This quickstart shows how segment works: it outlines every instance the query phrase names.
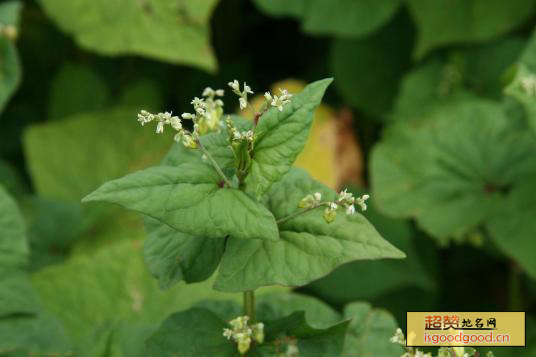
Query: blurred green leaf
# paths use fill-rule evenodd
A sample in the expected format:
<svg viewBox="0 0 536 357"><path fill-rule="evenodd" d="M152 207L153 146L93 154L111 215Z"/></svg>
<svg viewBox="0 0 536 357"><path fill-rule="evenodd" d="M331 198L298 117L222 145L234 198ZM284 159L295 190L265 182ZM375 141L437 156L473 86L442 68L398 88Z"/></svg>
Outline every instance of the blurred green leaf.
<svg viewBox="0 0 536 357"><path fill-rule="evenodd" d="M5 161L0 158L0 185L4 187L9 194L17 198L27 191L27 187L23 184L22 179L16 169L6 161Z"/></svg>
<svg viewBox="0 0 536 357"><path fill-rule="evenodd" d="M158 82L148 79L141 79L128 84L124 89L117 101L119 106L123 106L135 108L139 111L143 110L151 110L158 111L164 107L164 100L162 92L159 86Z"/></svg>
<svg viewBox="0 0 536 357"><path fill-rule="evenodd" d="M58 319L45 312L39 312L38 316L24 317L19 316L6 318L0 320L0 353L3 356L50 356L54 355L63 356L69 355L72 350L72 347L67 337L63 328Z"/></svg>
<svg viewBox="0 0 536 357"><path fill-rule="evenodd" d="M6 1L0 5L0 112L3 110L8 101L19 86L21 79L21 74L22 70L17 50L15 46L14 41L17 37L20 12L22 7L22 3L18 1Z"/></svg>
<svg viewBox="0 0 536 357"><path fill-rule="evenodd" d="M418 29L418 41L414 52L416 57L421 58L433 49L449 45L485 42L504 34L518 27L528 20L536 7L533 0L514 0L507 2L500 0L438 0L434 1L422 0L407 0L407 4Z"/></svg>
<svg viewBox="0 0 536 357"><path fill-rule="evenodd" d="M363 216L357 213L351 217L340 213L335 222L329 224L324 221L321 207L279 224L279 241L243 240L229 238L214 288L224 291L239 291L252 290L261 286L277 284L287 286L299 286L304 285L327 274L340 265L351 261L388 258L404 258L404 253L385 241ZM297 211L297 206L301 199L312 192L320 192L324 201L335 197L336 193L325 186L313 180L304 172L298 169L292 169L281 181L274 184L267 197L266 204L278 220Z"/></svg>
<svg viewBox="0 0 536 357"><path fill-rule="evenodd" d="M48 265L61 262L66 258L72 245L81 238L82 233L86 230L89 223L84 214L81 207L78 203L66 202L46 199L34 196L23 198L22 204L24 213L28 227L28 235L30 246L30 252L29 269L33 271Z"/></svg>
<svg viewBox="0 0 536 357"><path fill-rule="evenodd" d="M216 70L216 62L209 44L209 19L218 0L186 0L182 1L166 0L157 1L149 0L92 1L82 0L38 0L45 11L62 30L72 35L80 46L98 53L111 56L130 54L140 55L177 64L186 64L210 71Z"/></svg>
<svg viewBox="0 0 536 357"><path fill-rule="evenodd" d="M418 240L408 221L390 219L377 212L373 203L367 205L367 211L363 213L379 232L387 240L406 254L407 258L402 260L357 261L343 265L325 277L310 284L309 288L324 299L330 302L340 304L362 299L371 299L407 286L418 287L428 291L435 288L435 282L430 273L431 267L423 261L416 247ZM361 196L364 192L353 189L354 197ZM430 258L433 258L433 253L429 251Z"/></svg>
<svg viewBox="0 0 536 357"><path fill-rule="evenodd" d="M536 173L532 158L536 152L536 141L525 131L515 128L503 112L500 104L479 100L468 100L457 103L442 106L419 121L397 125L387 132L385 138L373 149L371 165L373 197L377 206L382 212L395 217L414 217L423 229L443 243L454 237L461 237L485 222L495 210L504 204L504 194L519 182Z"/></svg>
<svg viewBox="0 0 536 357"><path fill-rule="evenodd" d="M531 277L536 277L536 261L533 254L536 250L536 242L533 238L536 231L536 222L534 219L536 212L536 198L534 195L536 188L536 175L515 186L508 195L504 203L493 216L488 219L486 226L490 232L493 239L500 249L517 262L528 272Z"/></svg>
<svg viewBox="0 0 536 357"><path fill-rule="evenodd" d="M96 113L81 114L67 118L65 120L32 125L26 131L24 137L24 149L29 170L37 192L44 197L78 202L83 197L106 181L159 162L172 143L171 132L157 136L152 128L141 128L136 120L136 111L128 108L119 108Z"/></svg>
<svg viewBox="0 0 536 357"><path fill-rule="evenodd" d="M372 115L384 115L390 110L398 89L399 81L410 62L410 49L413 35L409 20L403 16L398 16L392 21L379 31L366 38L357 40L343 39L337 39L333 41L330 56L331 71L336 79L335 85L346 102Z"/></svg>
<svg viewBox="0 0 536 357"><path fill-rule="evenodd" d="M290 1L272 0L255 0L257 6L266 13L273 16L291 16L301 19L303 30L311 34L322 35L326 34L341 37L355 37L367 35L380 27L385 23L393 16L400 6L401 0L334 0L330 1L320 0L294 0Z"/></svg>
<svg viewBox="0 0 536 357"><path fill-rule="evenodd" d="M0 299L0 319L9 315L24 314L32 314L36 312L36 306L37 302L32 291L30 283L25 272L29 252L24 221L17 205L4 189L0 185Z"/></svg>
<svg viewBox="0 0 536 357"><path fill-rule="evenodd" d="M159 289L156 282L146 270L142 257L141 242L132 240L115 243L94 253L78 255L74 257L65 264L53 266L33 274L33 282L46 307L59 317L69 334L77 342L93 333L96 327L120 321L131 324L157 324L166 316L175 311L189 307L192 303L209 298L240 299L240 296L219 293L211 290L209 281L199 284L184 285L180 284L164 292Z"/></svg>
<svg viewBox="0 0 536 357"><path fill-rule="evenodd" d="M362 302L356 302L346 306L344 310L344 317L351 320L348 330L344 348L343 357L365 356L400 357L405 350L400 344L394 344L389 341L394 334L398 325L395 319L387 311L379 309L373 309L370 304Z"/></svg>
<svg viewBox="0 0 536 357"><path fill-rule="evenodd" d="M90 67L73 63L68 63L61 67L52 82L48 107L48 119L58 119L86 112L96 111L104 108L110 99L110 90L105 80Z"/></svg>

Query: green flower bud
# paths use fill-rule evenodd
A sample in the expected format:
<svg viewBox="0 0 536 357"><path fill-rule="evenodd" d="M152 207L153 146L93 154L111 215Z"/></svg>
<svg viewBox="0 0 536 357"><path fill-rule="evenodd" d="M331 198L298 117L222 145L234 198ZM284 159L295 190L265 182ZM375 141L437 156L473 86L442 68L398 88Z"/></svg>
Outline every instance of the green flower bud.
<svg viewBox="0 0 536 357"><path fill-rule="evenodd" d="M333 210L329 207L325 209L323 217L328 224L333 222L336 218L336 210Z"/></svg>

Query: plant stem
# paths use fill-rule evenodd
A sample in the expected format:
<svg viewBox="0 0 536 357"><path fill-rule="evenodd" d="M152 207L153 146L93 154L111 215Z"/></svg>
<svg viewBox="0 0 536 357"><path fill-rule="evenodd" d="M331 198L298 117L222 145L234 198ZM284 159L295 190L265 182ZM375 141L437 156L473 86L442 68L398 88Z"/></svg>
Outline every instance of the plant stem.
<svg viewBox="0 0 536 357"><path fill-rule="evenodd" d="M223 172L217 163L212 156L204 146L199 139L195 141L199 146L204 155L206 156L220 176L221 176L225 183L228 187L232 187L232 185L230 181Z"/></svg>
<svg viewBox="0 0 536 357"><path fill-rule="evenodd" d="M276 222L278 225L286 222L287 221L300 215L306 213L319 207L324 206L328 204L327 202L323 202L325 203L321 203L316 206L305 209L298 211L295 212L287 216L281 218L276 221Z"/></svg>
<svg viewBox="0 0 536 357"><path fill-rule="evenodd" d="M255 322L255 298L254 291L252 290L250 291L245 291L243 294L243 298L244 314L248 316L251 322Z"/></svg>

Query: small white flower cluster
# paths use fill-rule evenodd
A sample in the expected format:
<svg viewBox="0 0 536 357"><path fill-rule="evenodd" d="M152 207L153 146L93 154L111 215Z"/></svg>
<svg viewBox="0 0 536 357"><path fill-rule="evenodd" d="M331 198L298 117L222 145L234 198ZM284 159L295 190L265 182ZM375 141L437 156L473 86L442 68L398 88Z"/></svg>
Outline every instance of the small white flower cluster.
<svg viewBox="0 0 536 357"><path fill-rule="evenodd" d="M228 116L226 120L226 123L231 141L244 141L253 142L254 138L254 132L251 130L243 131L239 131L234 125L230 117Z"/></svg>
<svg viewBox="0 0 536 357"><path fill-rule="evenodd" d="M360 197L355 198L352 193L348 193L346 189L340 192L338 199L334 202L330 202L328 206L324 212L324 218L328 224L334 221L336 217L336 212L339 207L344 208L347 215L351 215L356 212L354 204L357 204L363 212L368 208L365 202L370 196L366 194Z"/></svg>
<svg viewBox="0 0 536 357"><path fill-rule="evenodd" d="M179 117L175 116L168 112L153 114L145 110L141 110L137 117L142 126L153 121L157 121L156 133L159 134L164 132L165 125L169 125L178 132L174 135L174 140L178 142L182 141L183 145L189 148L196 148L197 146L195 141L198 137L197 127L198 126L194 125L194 133L190 133L182 127L182 123Z"/></svg>
<svg viewBox="0 0 536 357"><path fill-rule="evenodd" d="M521 79L521 85L526 95L531 96L531 97L536 96L536 75L530 75L525 77Z"/></svg>
<svg viewBox="0 0 536 357"><path fill-rule="evenodd" d="M300 201L298 205L299 208L314 208L320 205L322 196L320 192L315 192L314 194L310 194L306 196L301 200Z"/></svg>
<svg viewBox="0 0 536 357"><path fill-rule="evenodd" d="M340 192L336 201L332 202L321 202L322 194L318 192L308 195L301 199L297 206L300 208L311 209L323 205L328 205L324 212L324 218L327 223L332 223L336 218L336 212L339 207L345 208L346 215L351 215L355 213L355 204L359 205L363 212L368 208L365 202L370 196L366 194L360 197L355 198L352 193L348 193L346 189Z"/></svg>
<svg viewBox="0 0 536 357"><path fill-rule="evenodd" d="M141 111L138 115L138 120L142 126L155 120L158 121L156 131L156 133L163 133L165 125L170 125L178 131L182 130L182 125L181 121L178 116L174 116L169 112L159 113L155 115L145 110L141 110Z"/></svg>
<svg viewBox="0 0 536 357"><path fill-rule="evenodd" d="M216 99L216 97L222 97L225 91L221 89L215 90L209 87L206 87L202 94L203 98L195 97L191 103L194 107L195 113L182 113L181 118L191 120L199 126L199 131L201 135L211 131L218 130L220 127L220 121L223 114L223 108L224 104L221 99Z"/></svg>
<svg viewBox="0 0 536 357"><path fill-rule="evenodd" d="M223 332L223 336L230 340L231 338L237 344L238 350L241 354L247 353L253 340L259 343L263 343L264 339L264 323L257 323L249 326L249 316L239 316L228 323L233 329L224 328Z"/></svg>
<svg viewBox="0 0 536 357"><path fill-rule="evenodd" d="M239 81L235 79L233 82L229 82L228 84L231 88L233 92L234 93L239 96L239 101L240 109L244 109L248 106L248 102L247 98L248 94L253 94L253 92L249 86L244 82L243 89L243 91L240 90L240 86Z"/></svg>
<svg viewBox="0 0 536 357"><path fill-rule="evenodd" d="M403 357L432 357L432 353L425 353L419 350L418 349L414 351L412 347L406 347L406 339L405 338L404 334L400 328L397 328L397 329L394 335L390 338L390 342L392 343L399 344L407 348L406 349L406 351L400 356Z"/></svg>
<svg viewBox="0 0 536 357"><path fill-rule="evenodd" d="M264 96L265 98L271 106L276 107L279 111L283 111L283 106L291 102L290 98L292 97L292 94L288 93L289 92L285 89L279 89L280 93L280 96L274 95L273 95L269 92L265 92Z"/></svg>

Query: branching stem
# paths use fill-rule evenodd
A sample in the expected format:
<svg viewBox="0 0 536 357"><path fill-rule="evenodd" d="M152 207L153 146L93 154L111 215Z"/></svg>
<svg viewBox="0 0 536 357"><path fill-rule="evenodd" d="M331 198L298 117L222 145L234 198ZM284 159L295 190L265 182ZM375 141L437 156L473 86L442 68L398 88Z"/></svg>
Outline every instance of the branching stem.
<svg viewBox="0 0 536 357"><path fill-rule="evenodd" d="M278 225L283 223L298 216L313 210L319 207L329 205L329 202L322 202L315 206L297 211L287 216L281 218L276 221Z"/></svg>
<svg viewBox="0 0 536 357"><path fill-rule="evenodd" d="M215 160L209 152L204 146L198 138L196 142L203 153L211 163L220 176L221 176L225 183L228 187L232 187L232 185L230 181L223 172Z"/></svg>

